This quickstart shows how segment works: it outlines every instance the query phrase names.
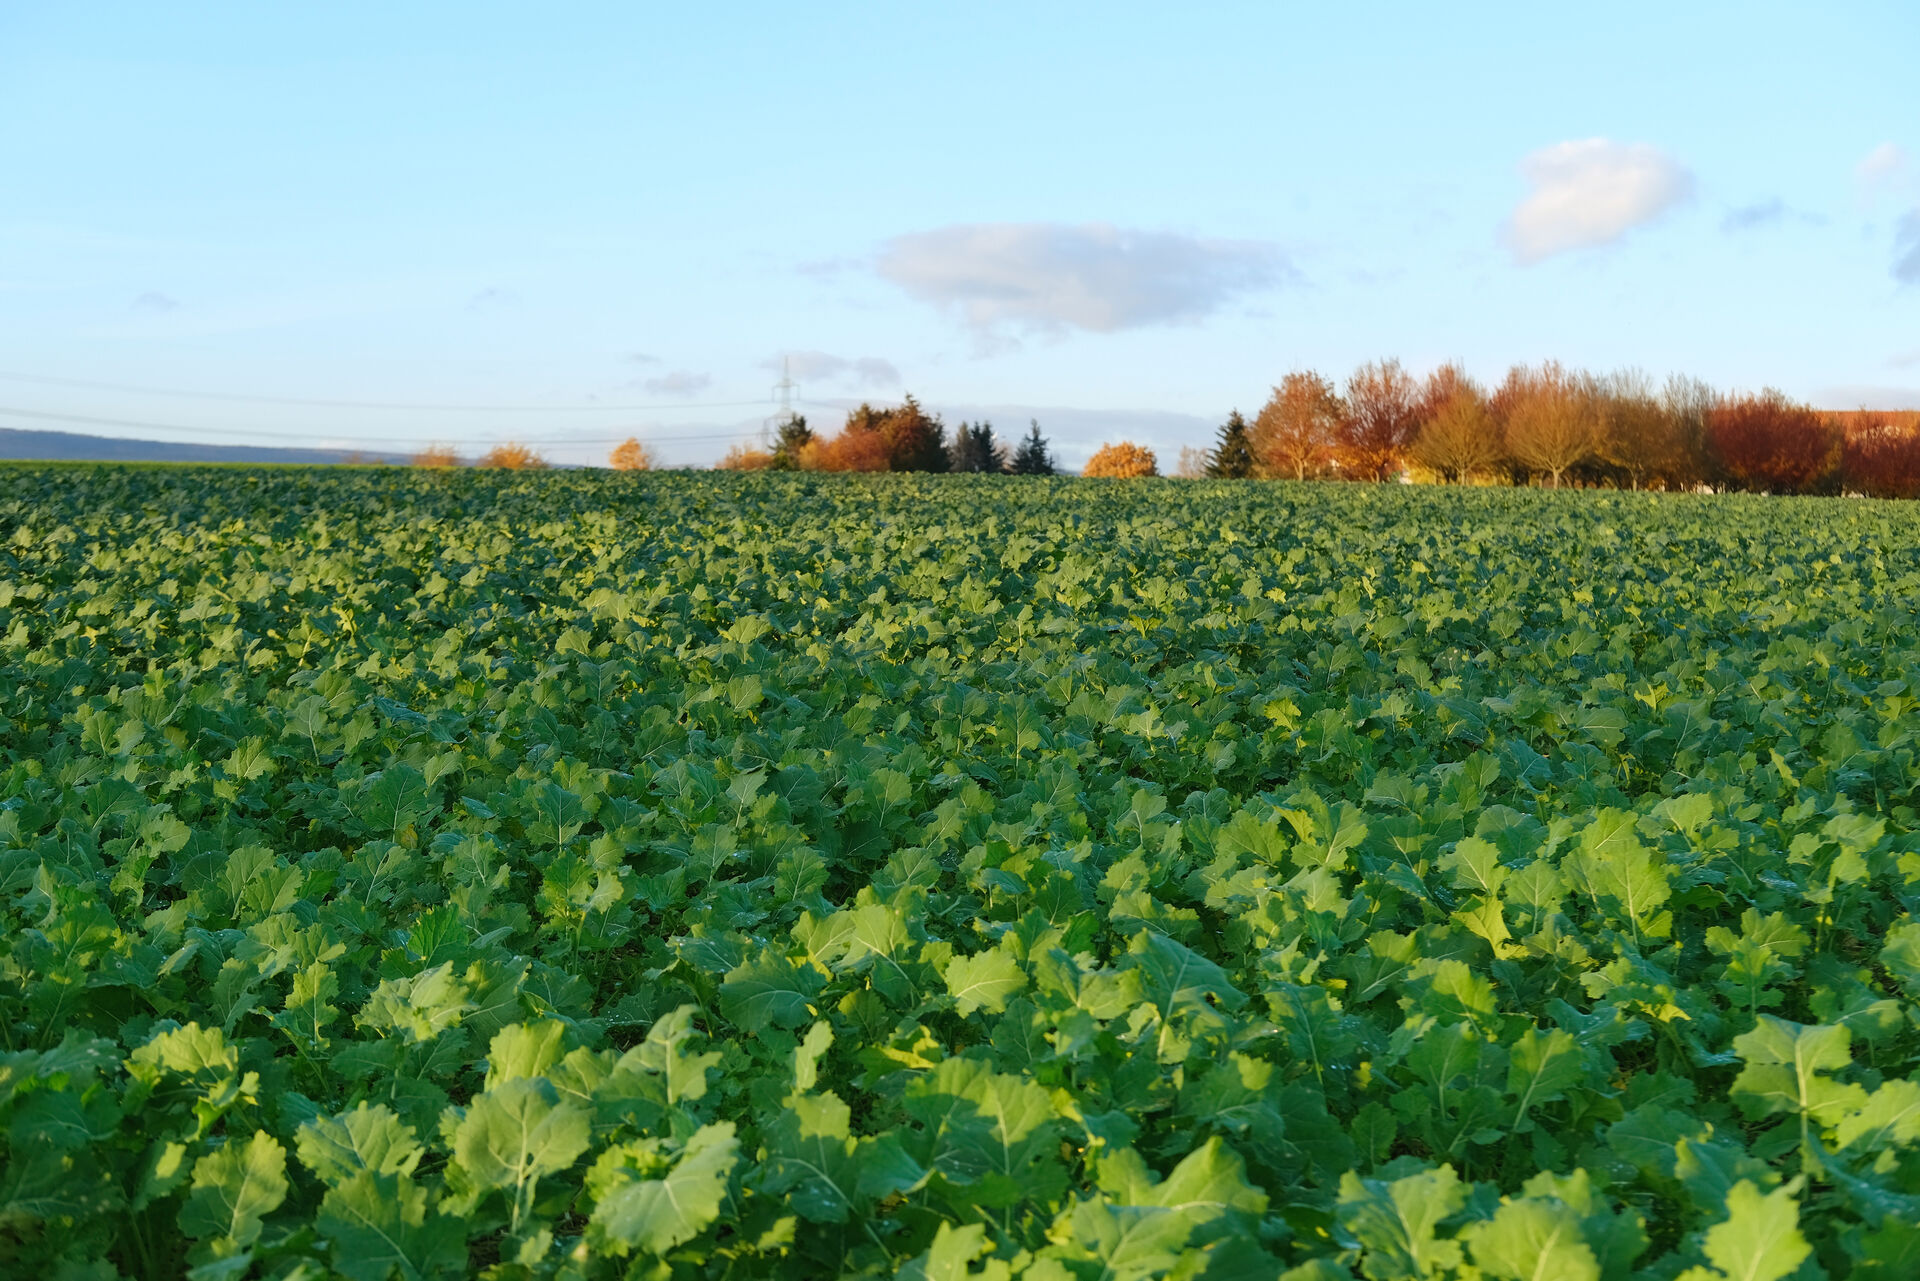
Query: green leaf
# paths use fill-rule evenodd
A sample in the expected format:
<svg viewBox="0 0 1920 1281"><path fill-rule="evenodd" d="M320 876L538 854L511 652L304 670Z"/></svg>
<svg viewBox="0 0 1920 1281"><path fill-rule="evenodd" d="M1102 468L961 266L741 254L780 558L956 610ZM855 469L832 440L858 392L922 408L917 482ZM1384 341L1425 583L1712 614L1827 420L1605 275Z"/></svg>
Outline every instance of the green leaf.
<svg viewBox="0 0 1920 1281"><path fill-rule="evenodd" d="M1451 883L1454 887L1489 896L1496 896L1510 872L1501 865L1499 848L1489 842L1474 835L1459 840L1450 852L1439 859L1439 867L1451 874Z"/></svg>
<svg viewBox="0 0 1920 1281"><path fill-rule="evenodd" d="M1805 1026L1763 1013L1752 1030L1735 1039L1732 1046L1746 1064L1733 1083L1731 1094L1748 1115L1757 1117L1783 1111L1806 1116L1822 1124L1831 1124L1866 1101L1866 1091L1857 1085L1839 1083L1826 1074L1851 1066L1850 1035L1845 1025Z"/></svg>
<svg viewBox="0 0 1920 1281"><path fill-rule="evenodd" d="M178 1218L182 1231L195 1238L216 1241L232 1249L244 1249L259 1238L264 1217L280 1206L288 1192L285 1149L265 1131L257 1131L244 1143L234 1139L195 1162L191 1190Z"/></svg>
<svg viewBox="0 0 1920 1281"><path fill-rule="evenodd" d="M1361 1177L1350 1171L1342 1174L1335 1219L1363 1254L1361 1271L1372 1281L1398 1281L1402 1278L1426 1279L1440 1275L1461 1261L1461 1248L1455 1240L1437 1238L1436 1225L1465 1206L1467 1193L1449 1164L1389 1181Z"/></svg>
<svg viewBox="0 0 1920 1281"><path fill-rule="evenodd" d="M1030 1079L995 1072L977 1059L952 1057L917 1075L907 1086L902 1106L920 1128L927 1163L947 1180L967 1187L969 1200L990 1207L1005 1207L1027 1199L1043 1200L1065 1186L1065 1171L1059 1162L1058 1123L1048 1091Z"/></svg>
<svg viewBox="0 0 1920 1281"><path fill-rule="evenodd" d="M618 1066L622 1069L656 1074L664 1086L666 1102L672 1105L702 1099L708 1090L708 1071L720 1063L723 1056L717 1052L693 1053L691 1047L700 1035L692 1023L698 1007L683 1004L655 1021L643 1042L623 1055Z"/></svg>
<svg viewBox="0 0 1920 1281"><path fill-rule="evenodd" d="M744 1032L759 1033L771 1026L796 1028L812 1016L811 1003L824 984L824 976L810 965L797 965L775 951L766 951L728 972L719 992L722 1013Z"/></svg>
<svg viewBox="0 0 1920 1281"><path fill-rule="evenodd" d="M408 977L385 979L378 985L354 1020L357 1026L380 1032L394 1031L407 1043L429 1042L449 1028L458 1025L465 1014L474 1009L466 986L448 961Z"/></svg>
<svg viewBox="0 0 1920 1281"><path fill-rule="evenodd" d="M793 1095L778 1118L763 1131L769 1155L761 1169L760 1186L765 1193L787 1196L789 1205L805 1219L819 1223L844 1223L854 1208L861 1169L853 1156L855 1144L850 1131L850 1110L836 1095Z"/></svg>
<svg viewBox="0 0 1920 1281"><path fill-rule="evenodd" d="M1920 1080L1894 1078L1885 1081L1856 1109L1841 1119L1835 1130L1835 1144L1843 1150L1857 1146L1868 1151L1920 1142Z"/></svg>
<svg viewBox="0 0 1920 1281"><path fill-rule="evenodd" d="M993 1249L983 1224L975 1223L956 1228L943 1220L938 1224L933 1241L927 1251L907 1262L895 1275L901 1281L1005 1281L1010 1275L1009 1264L992 1259L978 1272L970 1271L970 1264Z"/></svg>
<svg viewBox="0 0 1920 1281"><path fill-rule="evenodd" d="M1706 1230L1703 1247L1708 1260L1732 1281L1777 1281L1795 1271L1812 1251L1798 1227L1799 1205L1790 1189L1784 1186L1764 1196L1752 1182L1742 1180L1732 1188L1727 1197L1728 1219Z"/></svg>
<svg viewBox="0 0 1920 1281"><path fill-rule="evenodd" d="M1598 1260L1581 1235L1581 1216L1572 1208L1556 1200L1526 1199L1505 1202L1490 1221L1472 1225L1461 1234L1470 1246L1474 1263L1486 1275L1508 1281L1537 1281L1543 1277L1558 1281L1599 1281L1601 1271Z"/></svg>
<svg viewBox="0 0 1920 1281"><path fill-rule="evenodd" d="M689 1140L670 1170L661 1178L634 1177L645 1166L634 1159L651 1153L616 1147L601 1156L590 1179L597 1197L589 1223L603 1246L622 1256L635 1248L657 1255L694 1238L718 1219L732 1171L738 1160L739 1148L731 1121L702 1126Z"/></svg>
<svg viewBox="0 0 1920 1281"><path fill-rule="evenodd" d="M1575 1037L1562 1029L1553 1029L1543 1035L1536 1028L1528 1028L1512 1046L1506 1088L1508 1094L1518 1101L1512 1124L1519 1127L1530 1108L1565 1097L1565 1092L1583 1082L1586 1076L1585 1058Z"/></svg>
<svg viewBox="0 0 1920 1281"><path fill-rule="evenodd" d="M1267 1209L1268 1196L1246 1182L1244 1162L1217 1137L1211 1138L1183 1158L1153 1192L1153 1204L1185 1214L1197 1222L1206 1222L1232 1212L1258 1217Z"/></svg>
<svg viewBox="0 0 1920 1281"><path fill-rule="evenodd" d="M947 988L957 1001L957 1013L965 1016L981 1008L992 1014L1003 1012L1008 1001L1026 988L1027 976L1010 954L997 948L970 955L956 955L948 965L944 977Z"/></svg>
<svg viewBox="0 0 1920 1281"><path fill-rule="evenodd" d="M354 1281L386 1281L396 1274L405 1281L430 1281L435 1277L464 1275L468 1270L465 1223L430 1209L428 1192L405 1174L379 1174L366 1170L325 1193L314 1225L327 1244L332 1268Z"/></svg>
<svg viewBox="0 0 1920 1281"><path fill-rule="evenodd" d="M559 1020L549 1019L536 1022L511 1024L496 1032L489 1045L485 1089L492 1090L496 1085L509 1080L544 1076L561 1058L566 1027Z"/></svg>
<svg viewBox="0 0 1920 1281"><path fill-rule="evenodd" d="M363 1101L350 1111L333 1116L320 1116L301 1125L296 1133L296 1151L302 1163L331 1187L338 1187L364 1172L412 1175L424 1153L412 1129L384 1104L370 1105Z"/></svg>
<svg viewBox="0 0 1920 1281"><path fill-rule="evenodd" d="M1901 985L1911 998L1920 1000L1920 920L1904 919L1887 930L1879 956L1880 963Z"/></svg>
<svg viewBox="0 0 1920 1281"><path fill-rule="evenodd" d="M567 1168L589 1147L591 1115L587 1108L570 1100L560 1101L552 1084L543 1078L520 1078L506 1081L476 1098L452 1134L454 1158L463 1174L475 1187L507 1190L513 1207L513 1228L517 1233L539 1179Z"/></svg>
<svg viewBox="0 0 1920 1281"><path fill-rule="evenodd" d="M833 1036L831 1027L825 1020L814 1023L793 1052L794 1078L793 1092L804 1094L814 1089L818 1079L818 1060L832 1044Z"/></svg>
<svg viewBox="0 0 1920 1281"><path fill-rule="evenodd" d="M423 775L411 765L400 764L368 776L353 805L353 813L372 831L399 840L400 834L439 809L429 796L430 790Z"/></svg>

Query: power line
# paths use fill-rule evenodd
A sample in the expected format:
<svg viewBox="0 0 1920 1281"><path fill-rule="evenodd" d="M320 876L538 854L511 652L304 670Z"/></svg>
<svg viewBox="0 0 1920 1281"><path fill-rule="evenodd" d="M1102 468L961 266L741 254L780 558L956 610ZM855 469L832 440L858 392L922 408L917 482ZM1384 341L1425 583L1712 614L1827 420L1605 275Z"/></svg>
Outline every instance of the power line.
<svg viewBox="0 0 1920 1281"><path fill-rule="evenodd" d="M489 405L407 402L382 402L264 396L234 393L195 391L14 373L0 372L0 380L14 382L214 401L311 407L409 411L464 412L560 413L623 411L627 412L677 409L758 407L768 402L761 400L734 402L702 402L584 405Z"/></svg>

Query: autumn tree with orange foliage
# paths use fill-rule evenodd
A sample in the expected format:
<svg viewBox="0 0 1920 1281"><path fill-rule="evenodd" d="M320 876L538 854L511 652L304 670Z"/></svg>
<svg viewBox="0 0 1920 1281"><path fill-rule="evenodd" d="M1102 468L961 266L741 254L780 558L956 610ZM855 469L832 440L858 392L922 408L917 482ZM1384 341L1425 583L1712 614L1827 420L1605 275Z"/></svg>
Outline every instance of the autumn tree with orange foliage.
<svg viewBox="0 0 1920 1281"><path fill-rule="evenodd" d="M649 449L635 437L630 437L610 451L609 464L614 470L652 470L656 465L656 459Z"/></svg>
<svg viewBox="0 0 1920 1281"><path fill-rule="evenodd" d="M455 450L450 446L434 443L414 454L410 461L412 466L426 468L447 468L458 467L461 461Z"/></svg>
<svg viewBox="0 0 1920 1281"><path fill-rule="evenodd" d="M1447 482L1462 482L1502 461L1505 447L1500 425L1491 412L1485 392L1457 365L1447 364L1434 371L1425 381L1419 403L1420 428L1409 451L1411 459Z"/></svg>
<svg viewBox="0 0 1920 1281"><path fill-rule="evenodd" d="M1093 454L1081 472L1084 477L1099 478L1136 478L1158 476L1157 458L1152 450L1128 441L1105 444Z"/></svg>
<svg viewBox="0 0 1920 1281"><path fill-rule="evenodd" d="M1707 415L1708 434L1723 479L1739 489L1781 494L1832 492L1839 479L1844 447L1841 432L1816 410L1793 401L1777 390L1768 389L1757 395L1749 394L1725 399Z"/></svg>
<svg viewBox="0 0 1920 1281"><path fill-rule="evenodd" d="M1345 398L1346 411L1337 434L1334 462L1341 474L1353 479L1379 481L1392 480L1401 470L1407 452L1419 430L1417 385L1396 358L1364 364L1348 379Z"/></svg>
<svg viewBox="0 0 1920 1281"><path fill-rule="evenodd" d="M1920 498L1920 427L1900 423L1892 415L1876 414L1849 415L1844 425L1843 468L1847 489L1876 498Z"/></svg>
<svg viewBox="0 0 1920 1281"><path fill-rule="evenodd" d="M1583 379L1572 374L1556 361L1547 361L1537 368L1514 366L1492 399L1492 408L1503 429L1508 457L1528 470L1545 475L1556 490L1569 470L1601 455L1607 437L1600 405Z"/></svg>
<svg viewBox="0 0 1920 1281"><path fill-rule="evenodd" d="M1347 410L1333 384L1313 371L1295 371L1286 375L1257 415L1249 433L1250 445L1256 461L1256 474L1302 480L1323 474L1334 460L1341 443L1341 432Z"/></svg>
<svg viewBox="0 0 1920 1281"><path fill-rule="evenodd" d="M733 445L716 465L717 470L742 471L763 470L772 467L776 459L772 452L744 442Z"/></svg>
<svg viewBox="0 0 1920 1281"><path fill-rule="evenodd" d="M798 461L802 469L828 471L894 471L945 472L949 466L944 425L937 415L929 415L910 394L900 406L882 409L863 403L850 412L840 432L831 438L814 438L799 450Z"/></svg>
<svg viewBox="0 0 1920 1281"><path fill-rule="evenodd" d="M492 468L518 470L523 469L543 469L549 466L546 460L532 448L516 442L508 441L494 446L481 456L476 465L482 468Z"/></svg>
<svg viewBox="0 0 1920 1281"><path fill-rule="evenodd" d="M1897 415L1872 411L1829 416L1828 421L1844 432L1843 469L1847 489L1876 498L1920 498L1920 414Z"/></svg>

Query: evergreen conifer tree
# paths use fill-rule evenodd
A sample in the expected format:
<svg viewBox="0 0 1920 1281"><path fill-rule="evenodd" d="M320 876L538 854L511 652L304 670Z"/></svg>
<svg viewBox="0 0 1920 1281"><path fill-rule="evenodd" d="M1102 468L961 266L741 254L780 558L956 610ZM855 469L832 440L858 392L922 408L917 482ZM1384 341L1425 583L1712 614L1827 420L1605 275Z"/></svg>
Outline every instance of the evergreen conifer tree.
<svg viewBox="0 0 1920 1281"><path fill-rule="evenodd" d="M1030 431L1028 436L1022 439L1012 458L1011 469L1015 474L1028 475L1055 475L1057 470L1036 420L1030 420Z"/></svg>
<svg viewBox="0 0 1920 1281"><path fill-rule="evenodd" d="M800 453L805 446L813 441L814 437L804 415L792 414L779 428L770 468L776 470L797 470L800 465Z"/></svg>
<svg viewBox="0 0 1920 1281"><path fill-rule="evenodd" d="M1248 424L1238 410L1233 410L1225 424L1220 427L1214 449L1210 451L1206 474L1210 478L1248 478L1254 474L1254 457L1249 436Z"/></svg>
<svg viewBox="0 0 1920 1281"><path fill-rule="evenodd" d="M949 450L953 472L1000 472L1006 470L1006 460L1002 446L995 440L991 422L983 421L975 424L961 423L957 425Z"/></svg>

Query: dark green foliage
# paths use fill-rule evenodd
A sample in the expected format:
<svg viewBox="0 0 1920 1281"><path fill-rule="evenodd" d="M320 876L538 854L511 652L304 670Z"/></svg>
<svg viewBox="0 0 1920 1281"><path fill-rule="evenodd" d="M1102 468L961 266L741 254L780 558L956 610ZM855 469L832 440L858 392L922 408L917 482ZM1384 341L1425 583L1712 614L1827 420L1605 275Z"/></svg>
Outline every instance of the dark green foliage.
<svg viewBox="0 0 1920 1281"><path fill-rule="evenodd" d="M1030 420L1030 432L1022 438L1012 457L1009 469L1013 474L1035 476L1051 476L1056 474L1057 468L1049 452L1047 444L1036 420Z"/></svg>
<svg viewBox="0 0 1920 1281"><path fill-rule="evenodd" d="M995 438L991 422L983 421L975 424L961 423L957 425L949 448L950 470L956 473L1003 472L1009 469L1004 447Z"/></svg>
<svg viewBox="0 0 1920 1281"><path fill-rule="evenodd" d="M1920 1217L1920 846L1914 835L1920 695L1920 527L1895 503L1359 486L1111 485L1024 478L79 467L0 468L0 1275L27 1277L908 1277L1719 1278L1913 1275Z"/></svg>
<svg viewBox="0 0 1920 1281"><path fill-rule="evenodd" d="M1248 425L1239 411L1234 409L1219 430L1215 446L1208 454L1206 476L1218 479L1239 479L1253 477L1255 468L1255 459L1251 444Z"/></svg>
<svg viewBox="0 0 1920 1281"><path fill-rule="evenodd" d="M804 415L795 413L779 426L772 455L771 470L799 470L801 451L815 439Z"/></svg>

